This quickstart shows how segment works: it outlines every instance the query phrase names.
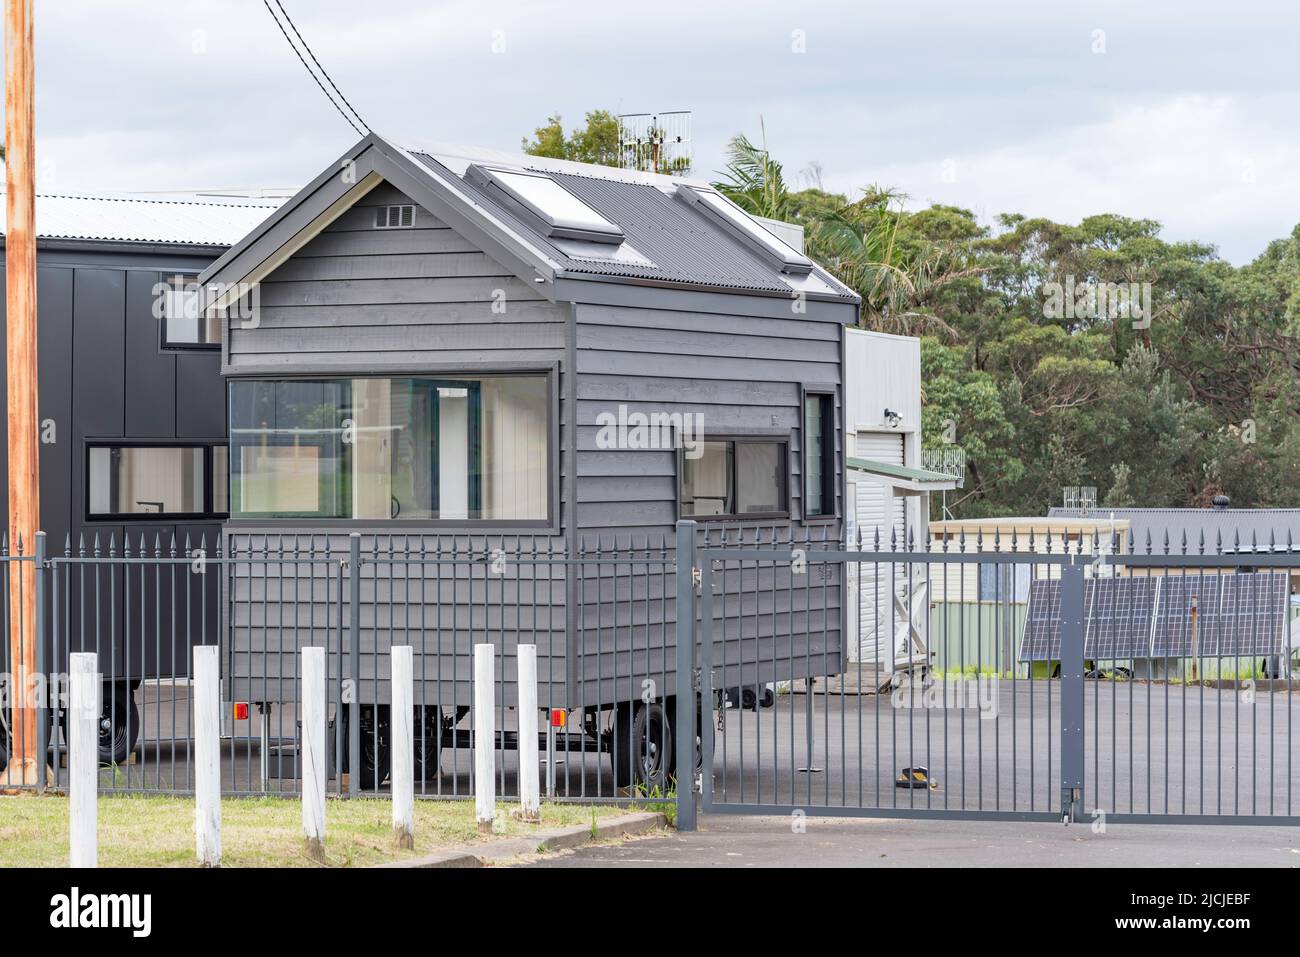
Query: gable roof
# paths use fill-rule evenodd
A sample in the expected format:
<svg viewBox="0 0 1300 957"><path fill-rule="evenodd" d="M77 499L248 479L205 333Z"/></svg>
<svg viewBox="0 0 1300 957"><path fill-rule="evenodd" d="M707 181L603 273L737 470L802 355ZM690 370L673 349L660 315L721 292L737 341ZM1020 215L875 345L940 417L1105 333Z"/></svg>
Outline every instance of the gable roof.
<svg viewBox="0 0 1300 957"><path fill-rule="evenodd" d="M389 182L553 300L558 298L553 284L561 280L584 280L670 286L793 299L800 292L808 298L857 304L855 293L815 265L807 275L786 274L696 207L675 197L677 189L708 184L655 174L446 145L404 147L371 133L206 271L200 280L228 284L260 280L381 181ZM624 242L618 247L550 237L492 190L466 175L476 163L499 169L541 172L623 231Z"/></svg>
<svg viewBox="0 0 1300 957"><path fill-rule="evenodd" d="M229 246L240 240L278 207L278 203L252 200L222 201L203 198L153 198L107 194L38 194L36 198L36 230L38 239L46 239L178 245ZM6 231L4 202L0 201L0 235Z"/></svg>

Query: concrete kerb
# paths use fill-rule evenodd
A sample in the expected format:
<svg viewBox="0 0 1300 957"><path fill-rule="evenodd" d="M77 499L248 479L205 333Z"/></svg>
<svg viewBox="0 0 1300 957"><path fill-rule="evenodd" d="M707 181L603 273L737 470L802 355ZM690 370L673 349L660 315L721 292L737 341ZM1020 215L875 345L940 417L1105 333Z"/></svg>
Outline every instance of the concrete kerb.
<svg viewBox="0 0 1300 957"><path fill-rule="evenodd" d="M664 814L653 812L638 812L623 815L590 825L578 825L560 828L540 829L528 837L517 837L484 844L468 844L455 846L424 856L374 865L381 868L445 868L480 867L509 862L520 857L537 854L542 847L547 852L566 850L629 836L639 836L667 827Z"/></svg>

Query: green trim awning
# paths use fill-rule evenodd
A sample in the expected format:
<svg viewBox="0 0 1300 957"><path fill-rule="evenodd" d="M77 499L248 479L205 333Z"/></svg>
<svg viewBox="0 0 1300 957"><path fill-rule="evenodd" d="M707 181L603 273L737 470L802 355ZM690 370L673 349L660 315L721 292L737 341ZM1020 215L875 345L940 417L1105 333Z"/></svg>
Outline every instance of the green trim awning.
<svg viewBox="0 0 1300 957"><path fill-rule="evenodd" d="M914 491L939 491L957 488L957 477L924 469L874 461L855 457L847 457L846 468L852 471L863 472L887 480L890 485Z"/></svg>

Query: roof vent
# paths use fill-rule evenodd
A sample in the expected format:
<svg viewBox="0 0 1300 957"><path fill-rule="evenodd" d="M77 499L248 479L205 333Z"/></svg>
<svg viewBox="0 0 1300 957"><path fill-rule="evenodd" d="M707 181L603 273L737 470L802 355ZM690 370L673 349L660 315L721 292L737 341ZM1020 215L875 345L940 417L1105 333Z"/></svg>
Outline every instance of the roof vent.
<svg viewBox="0 0 1300 957"><path fill-rule="evenodd" d="M414 227L414 205L390 205L376 207L376 218L375 227L382 229L405 228Z"/></svg>
<svg viewBox="0 0 1300 957"><path fill-rule="evenodd" d="M1218 494L1213 499L1213 506L1215 510L1226 510L1230 505L1231 499L1225 494Z"/></svg>

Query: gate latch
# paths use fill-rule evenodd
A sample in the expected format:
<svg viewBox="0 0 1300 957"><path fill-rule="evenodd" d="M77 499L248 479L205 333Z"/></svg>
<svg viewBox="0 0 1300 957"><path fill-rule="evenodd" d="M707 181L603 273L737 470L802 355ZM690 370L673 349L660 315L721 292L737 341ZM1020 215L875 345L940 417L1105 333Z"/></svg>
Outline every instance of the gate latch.
<svg viewBox="0 0 1300 957"><path fill-rule="evenodd" d="M691 571L692 581L692 586L696 595L700 595L702 591L702 567L692 567Z"/></svg>

